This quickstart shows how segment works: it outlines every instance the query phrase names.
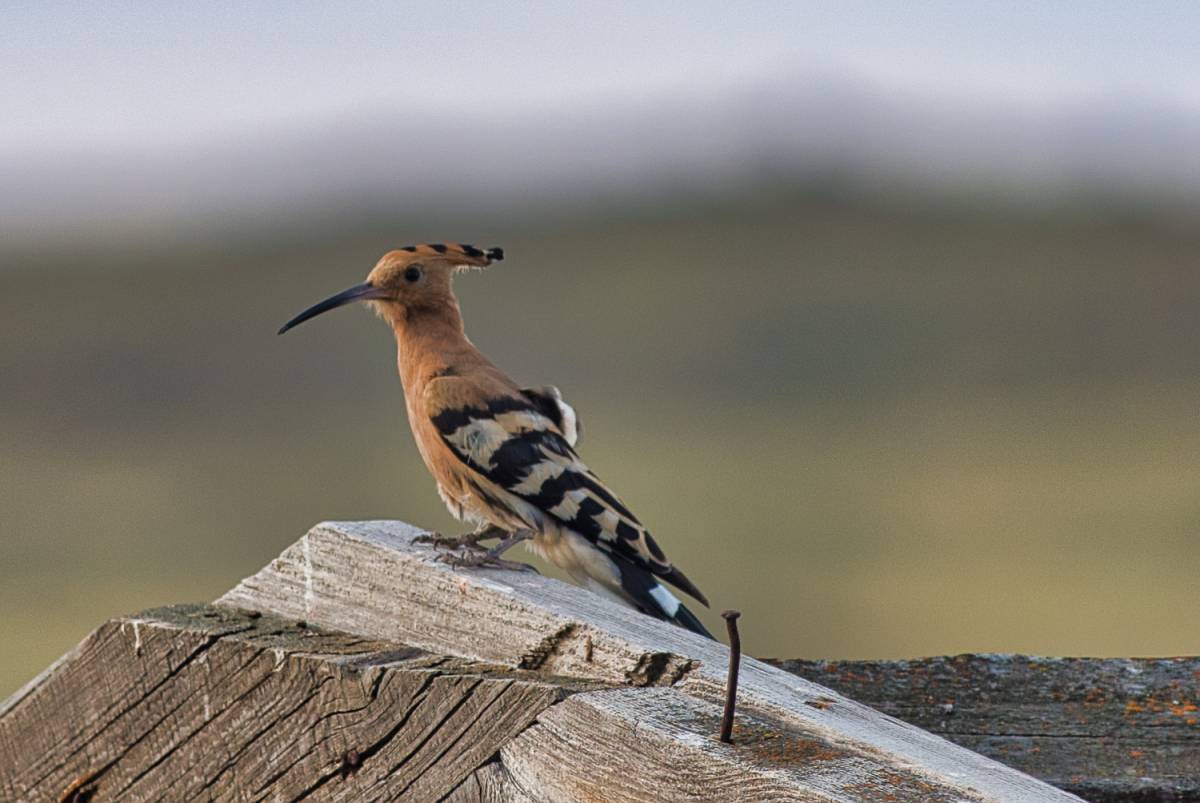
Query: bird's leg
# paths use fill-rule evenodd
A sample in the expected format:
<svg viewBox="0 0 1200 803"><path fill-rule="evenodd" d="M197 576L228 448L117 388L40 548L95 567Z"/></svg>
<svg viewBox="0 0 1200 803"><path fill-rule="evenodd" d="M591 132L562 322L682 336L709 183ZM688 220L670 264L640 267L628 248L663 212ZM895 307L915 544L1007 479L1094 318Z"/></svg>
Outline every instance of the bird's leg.
<svg viewBox="0 0 1200 803"><path fill-rule="evenodd" d="M466 555L446 554L440 555L438 559L456 568L463 567L495 567L513 570L532 570L536 572L535 568L525 563L503 560L500 556L507 550L516 544L532 538L534 534L528 530L521 530L505 534L500 543L484 552Z"/></svg>
<svg viewBox="0 0 1200 803"><path fill-rule="evenodd" d="M479 545L478 541L496 538L502 538L507 535L506 531L494 525L481 525L472 532L457 536L448 536L435 532L423 534L414 539L414 543L430 543L436 548L456 549L461 548L483 549Z"/></svg>

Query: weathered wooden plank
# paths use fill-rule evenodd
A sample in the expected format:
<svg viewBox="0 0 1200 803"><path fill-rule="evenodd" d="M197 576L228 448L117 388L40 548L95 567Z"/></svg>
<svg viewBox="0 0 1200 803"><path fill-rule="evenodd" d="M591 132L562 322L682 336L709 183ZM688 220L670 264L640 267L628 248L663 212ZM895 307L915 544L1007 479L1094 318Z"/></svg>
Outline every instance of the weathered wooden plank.
<svg viewBox="0 0 1200 803"><path fill-rule="evenodd" d="M798 732L788 724L752 715L739 716L732 745L713 738L722 716L720 707L670 688L626 688L578 694L542 713L535 724L501 749L501 762L518 788L535 789L552 800L665 801L881 801L927 803L985 799L979 795L929 780L921 771L900 766L875 753Z"/></svg>
<svg viewBox="0 0 1200 803"><path fill-rule="evenodd" d="M0 800L55 800L71 786L95 791L94 800L285 799L314 795L323 799L438 799L454 789L542 711L580 686L478 663L437 656L403 645L318 630L270 617L239 614L206 606L181 606L117 620L100 627L57 665L0 707Z"/></svg>
<svg viewBox="0 0 1200 803"><path fill-rule="evenodd" d="M652 801L886 801L890 803L940 803L984 799L953 787L929 781L921 772L897 765L884 756L806 735L789 724L751 714L738 717L733 744L723 744L714 737L721 717L721 707L670 687L627 688L579 693L543 711L533 725L502 747L499 760L478 769L446 799L455 802L561 800Z"/></svg>
<svg viewBox="0 0 1200 803"><path fill-rule="evenodd" d="M258 574L245 580L217 602L224 606L260 609L369 637L409 644L437 653L623 685L671 685L685 694L715 705L722 695L727 648L642 615L577 588L532 573L498 570L456 570L436 561L434 549L412 541L421 531L398 522L344 522L320 524ZM749 658L743 662L739 710L808 740L879 758L880 763L904 770L932 788L963 800L1065 800L1077 798L910 725L884 715L829 689Z"/></svg>
<svg viewBox="0 0 1200 803"><path fill-rule="evenodd" d="M192 606L154 611L103 626L50 675L6 704L0 720L0 762L4 799L53 799L64 789L90 790L102 799L408 799L528 803L545 800L790 800L931 801L984 799L895 764L886 756L814 737L788 723L743 713L731 747L715 740L720 707L670 687L627 687L614 694L592 692L595 684L532 681L528 672L508 672L462 659L440 657L412 648L314 629L306 623ZM103 674L110 682L102 692L86 682ZM540 711L537 727L524 730Z"/></svg>
<svg viewBox="0 0 1200 803"><path fill-rule="evenodd" d="M1010 655L964 655L906 661L772 661L789 672L826 686L1097 803L1200 800L1200 658L1123 659L1047 658Z"/></svg>

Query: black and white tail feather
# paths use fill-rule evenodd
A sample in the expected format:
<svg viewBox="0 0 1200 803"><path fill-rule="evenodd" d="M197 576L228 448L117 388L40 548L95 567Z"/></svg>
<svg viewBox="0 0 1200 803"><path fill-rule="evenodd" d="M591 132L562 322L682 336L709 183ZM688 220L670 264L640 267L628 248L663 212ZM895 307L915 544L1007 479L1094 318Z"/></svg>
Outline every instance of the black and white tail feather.
<svg viewBox="0 0 1200 803"><path fill-rule="evenodd" d="M709 638L714 638L694 614L669 590L652 574L644 568L630 561L618 559L615 562L619 572L622 590L635 602L635 607L643 613L668 621Z"/></svg>
<svg viewBox="0 0 1200 803"><path fill-rule="evenodd" d="M460 461L504 493L488 496L491 504L501 503L536 531L543 517L583 539L607 558L619 580L619 588L609 587L594 577L587 585L616 596L645 613L713 639L698 618L660 581L669 582L707 606L703 593L667 559L649 532L626 506L582 463L574 449L579 433L578 417L554 386L521 390L519 394L492 399L485 406L445 407L431 417L439 435ZM515 499L500 499L511 494Z"/></svg>

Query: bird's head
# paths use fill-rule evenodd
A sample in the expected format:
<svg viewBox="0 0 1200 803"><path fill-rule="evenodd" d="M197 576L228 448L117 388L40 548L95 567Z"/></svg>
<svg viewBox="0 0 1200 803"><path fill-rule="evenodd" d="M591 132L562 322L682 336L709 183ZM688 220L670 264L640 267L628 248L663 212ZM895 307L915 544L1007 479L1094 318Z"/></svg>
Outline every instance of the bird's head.
<svg viewBox="0 0 1200 803"><path fill-rule="evenodd" d="M455 272L465 269L486 267L504 256L501 248L481 249L471 245L434 243L406 247L388 252L379 260L364 282L332 296L308 308L280 328L279 335L321 313L357 301L369 302L386 318L401 317L411 310L453 302L451 278Z"/></svg>

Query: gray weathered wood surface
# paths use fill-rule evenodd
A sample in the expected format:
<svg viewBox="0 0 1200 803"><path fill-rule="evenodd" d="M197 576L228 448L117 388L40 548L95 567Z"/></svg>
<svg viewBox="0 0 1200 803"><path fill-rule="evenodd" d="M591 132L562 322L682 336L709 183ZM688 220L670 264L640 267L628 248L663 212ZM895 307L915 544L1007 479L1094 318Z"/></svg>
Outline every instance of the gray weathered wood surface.
<svg viewBox="0 0 1200 803"><path fill-rule="evenodd" d="M714 741L728 653L725 647L536 573L499 570L456 570L436 561L433 548L413 543L420 531L398 522L343 522L318 525L271 564L217 600L221 606L262 611L369 638L411 645L429 652L622 687L664 686L670 688L608 691L573 696L541 713L536 723L499 751L507 785L549 799L595 798L621 800L680 800L721 799L720 790L739 788L748 799L855 800L1069 800L1075 797L804 679L752 659L743 660L738 719L750 735L729 747ZM473 776L457 795L498 783L494 770Z"/></svg>
<svg viewBox="0 0 1200 803"><path fill-rule="evenodd" d="M964 655L906 661L780 661L771 663L1075 793L1094 803L1200 801L1200 658L1125 659L1043 658L1007 655Z"/></svg>
<svg viewBox="0 0 1200 803"><path fill-rule="evenodd" d="M70 788L93 800L369 799L436 800L451 792L551 705L590 686L429 653L407 646L296 626L296 622L202 606L179 606L112 621L100 627L60 662L0 706L0 801L57 800Z"/></svg>
<svg viewBox="0 0 1200 803"><path fill-rule="evenodd" d="M929 780L919 769L899 765L887 757L798 731L789 724L748 712L739 718L732 747L715 740L720 706L669 687L610 687L432 654L409 646L318 630L308 623L210 606L176 606L116 620L101 627L52 669L6 702L0 712L0 800L57 800L69 789L90 800L231 799L385 799L478 801L611 800L978 800L979 796Z"/></svg>

